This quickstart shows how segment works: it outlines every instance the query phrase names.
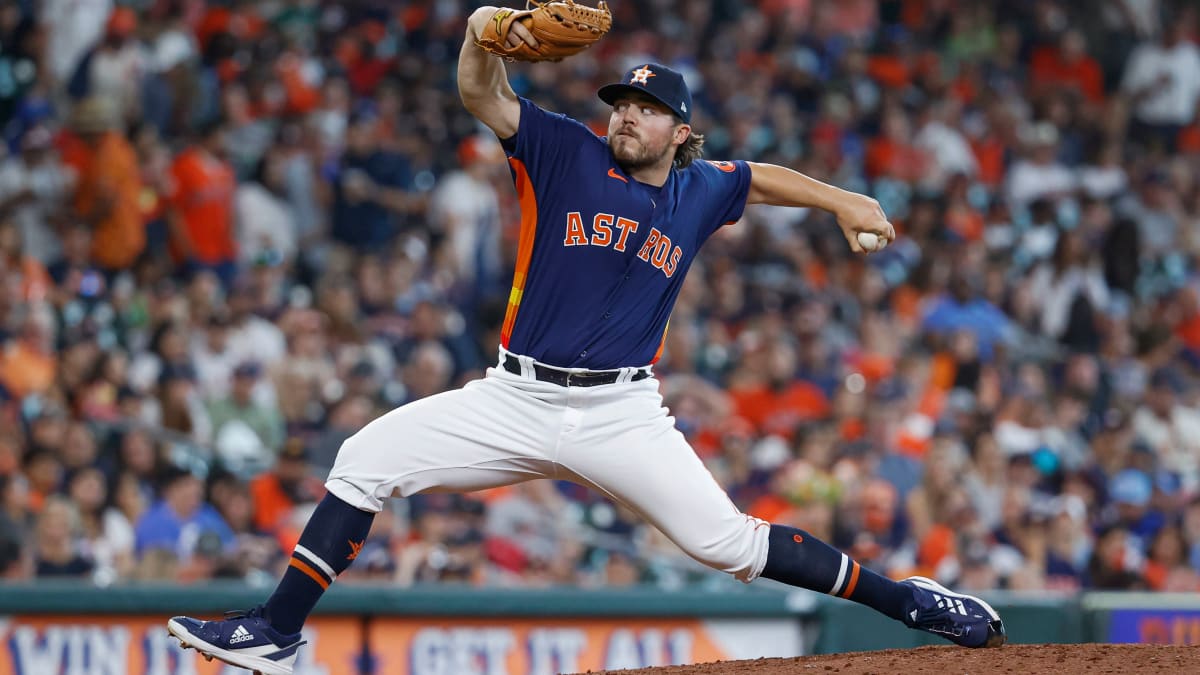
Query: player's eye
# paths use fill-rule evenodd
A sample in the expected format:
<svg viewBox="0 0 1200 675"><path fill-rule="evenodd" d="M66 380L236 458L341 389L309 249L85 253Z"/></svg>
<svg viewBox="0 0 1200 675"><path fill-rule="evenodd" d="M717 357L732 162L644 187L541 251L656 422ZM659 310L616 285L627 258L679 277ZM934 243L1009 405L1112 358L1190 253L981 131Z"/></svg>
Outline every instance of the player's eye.
<svg viewBox="0 0 1200 675"><path fill-rule="evenodd" d="M641 108L641 113L648 116L655 114L656 111L650 106L643 105Z"/></svg>

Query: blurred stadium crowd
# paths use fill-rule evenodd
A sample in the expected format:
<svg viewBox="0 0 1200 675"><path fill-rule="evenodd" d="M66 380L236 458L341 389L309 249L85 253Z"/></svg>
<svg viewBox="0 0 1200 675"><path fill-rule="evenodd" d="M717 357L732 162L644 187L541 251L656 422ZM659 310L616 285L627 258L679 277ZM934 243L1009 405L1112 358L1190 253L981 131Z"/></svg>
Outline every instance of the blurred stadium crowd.
<svg viewBox="0 0 1200 675"><path fill-rule="evenodd" d="M1200 590L1200 55L1197 5L1156 0L758 0L612 2L617 28L591 51L562 63L509 67L517 93L603 129L608 114L593 92L624 69L654 59L684 70L696 95L695 128L707 135L706 157L776 162L879 199L902 237L884 253L854 259L826 214L758 206L712 238L686 281L656 373L676 422L739 506L766 519L804 527L892 576L920 572L966 588ZM517 208L502 151L460 107L453 76L470 2L290 0L10 0L0 7L0 570L5 578L83 576L104 584L127 579L274 579L295 541L342 440L383 411L479 377L494 360L517 238ZM464 496L434 495L392 502L347 578L512 585L729 583L698 567L627 510L579 487L543 481Z"/></svg>

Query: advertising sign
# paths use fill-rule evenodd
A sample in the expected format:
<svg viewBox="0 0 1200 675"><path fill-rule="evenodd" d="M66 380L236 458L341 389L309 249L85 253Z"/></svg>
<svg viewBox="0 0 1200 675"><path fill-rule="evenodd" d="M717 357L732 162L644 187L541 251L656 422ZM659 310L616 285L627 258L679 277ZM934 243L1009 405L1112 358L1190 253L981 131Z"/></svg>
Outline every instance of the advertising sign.
<svg viewBox="0 0 1200 675"><path fill-rule="evenodd" d="M300 649L295 675L547 675L595 670L698 663L728 659L799 655L803 644L797 622L787 620L611 619L504 619L373 617L366 623L359 617L314 617L305 628L306 646ZM183 650L165 628L165 616L0 616L0 675L244 675L245 671L202 659L194 650Z"/></svg>

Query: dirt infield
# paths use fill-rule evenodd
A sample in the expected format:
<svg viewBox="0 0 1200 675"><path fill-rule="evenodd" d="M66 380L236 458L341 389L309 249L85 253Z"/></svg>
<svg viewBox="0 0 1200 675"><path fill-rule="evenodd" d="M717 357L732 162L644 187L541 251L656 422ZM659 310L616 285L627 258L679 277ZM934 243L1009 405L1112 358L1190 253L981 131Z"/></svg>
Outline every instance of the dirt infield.
<svg viewBox="0 0 1200 675"><path fill-rule="evenodd" d="M779 658L603 672L624 675L791 675L837 673L841 675L892 675L898 673L910 674L951 675L1000 673L1018 675L1100 675L1200 673L1200 649L1195 647L1144 645L1078 644L1010 645L996 649L969 650L951 646L939 646L790 658Z"/></svg>

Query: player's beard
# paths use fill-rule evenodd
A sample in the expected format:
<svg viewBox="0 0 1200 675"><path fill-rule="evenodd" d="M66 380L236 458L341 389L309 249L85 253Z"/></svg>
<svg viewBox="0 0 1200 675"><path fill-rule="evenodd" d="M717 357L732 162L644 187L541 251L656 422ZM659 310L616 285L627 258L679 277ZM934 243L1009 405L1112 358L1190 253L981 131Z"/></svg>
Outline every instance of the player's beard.
<svg viewBox="0 0 1200 675"><path fill-rule="evenodd" d="M619 132L609 141L615 158L624 170L629 173L658 165L673 151L668 139L656 146L649 144L640 136L623 135Z"/></svg>

